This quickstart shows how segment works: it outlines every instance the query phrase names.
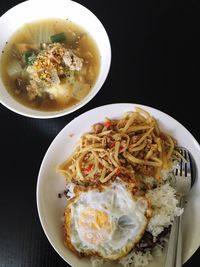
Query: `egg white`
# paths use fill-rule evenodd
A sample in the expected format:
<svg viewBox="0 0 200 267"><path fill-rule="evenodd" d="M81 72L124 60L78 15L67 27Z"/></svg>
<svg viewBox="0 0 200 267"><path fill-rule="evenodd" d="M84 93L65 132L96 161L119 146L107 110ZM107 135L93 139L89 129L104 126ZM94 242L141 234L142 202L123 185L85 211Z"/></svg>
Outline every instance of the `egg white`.
<svg viewBox="0 0 200 267"><path fill-rule="evenodd" d="M82 192L77 196L67 205L66 212L67 219L68 222L65 226L70 245L79 253L86 255L98 255L106 259L115 260L127 255L129 252L141 238L147 226L148 220L146 216L146 212L148 208L148 201L143 197L134 197L128 189L127 183L118 178L111 185L107 186L100 190L97 188L83 192Z"/></svg>

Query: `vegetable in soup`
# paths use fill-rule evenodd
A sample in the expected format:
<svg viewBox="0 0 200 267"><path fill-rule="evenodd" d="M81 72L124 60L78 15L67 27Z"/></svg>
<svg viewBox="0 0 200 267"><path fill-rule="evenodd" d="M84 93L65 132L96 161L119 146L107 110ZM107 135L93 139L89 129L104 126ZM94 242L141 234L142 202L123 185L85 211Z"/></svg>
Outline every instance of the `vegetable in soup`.
<svg viewBox="0 0 200 267"><path fill-rule="evenodd" d="M97 79L100 67L100 55L96 44L92 37L82 28L68 20L53 19L49 19L26 24L17 31L8 41L1 56L1 74L3 82L7 90L17 100L23 104L31 108L46 111L60 110L73 105L82 100L90 91Z"/></svg>

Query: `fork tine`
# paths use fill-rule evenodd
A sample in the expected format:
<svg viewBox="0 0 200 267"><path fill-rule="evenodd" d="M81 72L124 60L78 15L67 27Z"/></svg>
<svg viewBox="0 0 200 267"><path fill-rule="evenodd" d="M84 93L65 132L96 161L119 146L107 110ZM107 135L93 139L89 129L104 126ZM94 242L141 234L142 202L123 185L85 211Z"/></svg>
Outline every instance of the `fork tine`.
<svg viewBox="0 0 200 267"><path fill-rule="evenodd" d="M188 177L190 174L191 176L191 160L190 155L188 151L182 147L177 147L178 152L180 153L183 158L184 159L180 158L179 165L179 167L175 169L175 175L178 175Z"/></svg>
<svg viewBox="0 0 200 267"><path fill-rule="evenodd" d="M191 175L191 161L190 156L188 151L184 149L182 149L182 154L183 152L182 156L183 155L186 161L187 162L183 162L182 165L183 169L182 172L183 172L185 177L189 177L187 176Z"/></svg>
<svg viewBox="0 0 200 267"><path fill-rule="evenodd" d="M196 174L195 173L195 166L196 166L193 159L191 154L189 153L191 152L187 152L188 158L188 164L189 166L188 171L191 176L191 183L193 184L195 178L194 178Z"/></svg>
<svg viewBox="0 0 200 267"><path fill-rule="evenodd" d="M179 160L179 164L177 168L176 166L174 169L174 173L176 177L177 176L179 175L180 176L182 172L182 162L181 164L182 160L182 158L180 162ZM176 149L182 156L182 152L181 147L176 147Z"/></svg>
<svg viewBox="0 0 200 267"><path fill-rule="evenodd" d="M183 149L181 149L181 154L184 158L186 161L185 163L182 158L181 160L181 164L182 172L181 176L183 176L187 177L187 166L186 151Z"/></svg>
<svg viewBox="0 0 200 267"><path fill-rule="evenodd" d="M178 173L179 169L177 168L175 168L174 172L177 177Z"/></svg>
<svg viewBox="0 0 200 267"><path fill-rule="evenodd" d="M182 176L183 172L183 163L184 165L183 160L181 157L180 162L180 174L178 175ZM180 148L179 152L184 158L184 152L182 148Z"/></svg>
<svg viewBox="0 0 200 267"><path fill-rule="evenodd" d="M186 161L185 164L185 176L187 177L190 173L191 166L190 165L190 160L188 151L185 150L184 152Z"/></svg>
<svg viewBox="0 0 200 267"><path fill-rule="evenodd" d="M185 150L184 149L185 157L186 161L189 162L190 162L189 152Z"/></svg>
<svg viewBox="0 0 200 267"><path fill-rule="evenodd" d="M186 157L186 151L183 149L181 149L181 153L185 160L184 162L181 158L182 164L181 163L182 166L182 176L188 177L187 176L187 163L188 161Z"/></svg>

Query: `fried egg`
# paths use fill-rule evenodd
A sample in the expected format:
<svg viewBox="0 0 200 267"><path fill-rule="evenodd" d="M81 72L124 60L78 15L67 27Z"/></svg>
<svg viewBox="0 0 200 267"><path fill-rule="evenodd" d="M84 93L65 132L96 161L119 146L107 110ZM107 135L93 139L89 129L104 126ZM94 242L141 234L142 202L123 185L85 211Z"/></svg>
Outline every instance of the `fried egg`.
<svg viewBox="0 0 200 267"><path fill-rule="evenodd" d="M73 251L81 255L97 255L109 260L116 260L128 254L141 239L147 226L148 220L147 216L149 207L147 199L144 197L137 197L132 194L126 182L118 178L111 184L98 188L89 188L85 191L81 192L69 201L66 208L64 226L66 234L65 239L65 245Z"/></svg>

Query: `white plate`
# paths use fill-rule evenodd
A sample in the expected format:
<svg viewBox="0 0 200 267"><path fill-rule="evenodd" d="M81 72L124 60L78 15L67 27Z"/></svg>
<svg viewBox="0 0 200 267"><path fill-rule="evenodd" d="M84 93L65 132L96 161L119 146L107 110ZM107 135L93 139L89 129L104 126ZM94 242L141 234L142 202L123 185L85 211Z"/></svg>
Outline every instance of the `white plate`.
<svg viewBox="0 0 200 267"><path fill-rule="evenodd" d="M176 139L178 140L178 144L187 148L192 154L195 161L199 163L200 153L200 147L195 139L186 128L177 121L168 115L156 109L145 106L133 104L113 104L96 108L81 115L73 120L59 133L50 146L43 160L39 173L37 188L37 204L40 220L45 233L48 239L54 248L63 259L74 267L87 267L91 266L88 261L88 259L79 259L64 246L63 241L62 219L66 201L64 198L58 198L58 193L62 191L66 185L63 177L56 173L56 166L62 162L72 153L76 146L80 136L84 133L90 130L90 126L95 123L103 121L105 117L113 118L117 118L127 111L134 110L134 106L139 106L150 112L158 121L162 129L170 134ZM200 203L200 179L197 178L195 183L188 197L188 201L183 218L183 260L184 262L188 260L200 245ZM162 258L153 262L147 266L162 267ZM200 170L200 165L197 165L197 177Z"/></svg>

